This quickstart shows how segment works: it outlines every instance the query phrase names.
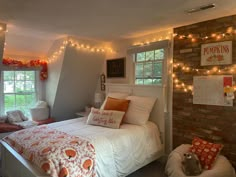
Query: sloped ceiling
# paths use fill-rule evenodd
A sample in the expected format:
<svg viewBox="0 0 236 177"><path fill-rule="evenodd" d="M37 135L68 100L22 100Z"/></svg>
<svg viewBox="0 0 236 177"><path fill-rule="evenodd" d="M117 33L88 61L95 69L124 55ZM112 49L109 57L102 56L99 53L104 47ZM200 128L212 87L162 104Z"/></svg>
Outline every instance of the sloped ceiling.
<svg viewBox="0 0 236 177"><path fill-rule="evenodd" d="M65 1L59 0L0 0L0 22L7 23L9 31L6 36L6 40L7 44L5 54L33 56L45 56L53 41L58 38L66 35L70 35L100 40L105 41L109 41L136 37L160 31L166 29L198 22L216 18L236 14L236 0L145 0L101 0L97 1L91 0L69 0ZM214 3L216 8L199 12L192 14L187 14L185 10L209 4Z"/></svg>

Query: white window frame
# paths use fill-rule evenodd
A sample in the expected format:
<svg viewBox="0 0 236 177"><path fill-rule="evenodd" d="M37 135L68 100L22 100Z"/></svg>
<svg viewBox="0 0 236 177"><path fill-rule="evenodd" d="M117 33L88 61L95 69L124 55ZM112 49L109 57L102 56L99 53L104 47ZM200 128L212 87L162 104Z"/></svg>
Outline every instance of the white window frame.
<svg viewBox="0 0 236 177"><path fill-rule="evenodd" d="M35 99L36 103L42 96L42 85L39 79L39 71L37 70L26 68L24 69L16 69L18 70L10 69L5 69L0 72L1 76L0 74L0 80L1 78L0 83L0 115L4 115L4 87L3 80L4 82L3 76L3 72L6 71L35 71L35 85L36 101Z"/></svg>
<svg viewBox="0 0 236 177"><path fill-rule="evenodd" d="M131 58L133 63L132 65L132 69L131 74L132 72L131 81L132 83L136 85L142 85L147 86L148 84L135 84L135 69L136 71L135 64L135 58L137 53L145 52L154 50L163 49L164 49L164 59L162 59L162 80L161 84L149 84L151 86L165 86L167 82L167 63L168 59L169 45L169 40L162 40L164 41L160 41L143 46L133 47L129 49L128 50L127 52L128 58Z"/></svg>

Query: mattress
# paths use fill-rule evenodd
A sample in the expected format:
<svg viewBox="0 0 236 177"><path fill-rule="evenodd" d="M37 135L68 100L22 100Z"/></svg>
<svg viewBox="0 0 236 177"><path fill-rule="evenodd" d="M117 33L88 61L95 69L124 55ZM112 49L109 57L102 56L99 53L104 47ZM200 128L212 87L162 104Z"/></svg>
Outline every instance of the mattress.
<svg viewBox="0 0 236 177"><path fill-rule="evenodd" d="M160 139L160 134L157 126L153 122L148 121L146 125L142 126L129 124L122 124L120 129L114 129L91 125L87 125L86 122L87 118L85 117L83 118L78 118L54 123L47 125L50 127L62 131L71 135L77 136L81 136L89 140L94 145L96 154L96 164L95 166L98 177L116 177L125 176L136 169L137 166L140 166L145 163L145 161L153 156L158 152L162 150L162 145Z"/></svg>

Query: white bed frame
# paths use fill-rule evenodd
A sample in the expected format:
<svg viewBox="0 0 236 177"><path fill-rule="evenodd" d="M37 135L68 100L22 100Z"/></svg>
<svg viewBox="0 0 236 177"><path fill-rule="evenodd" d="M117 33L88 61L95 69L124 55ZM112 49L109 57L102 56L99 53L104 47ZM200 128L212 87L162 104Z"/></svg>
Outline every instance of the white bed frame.
<svg viewBox="0 0 236 177"><path fill-rule="evenodd" d="M165 121L164 117L165 99L165 86L141 86L125 84L106 84L106 93L111 92L119 92L128 93L131 95L156 97L157 100L152 111L150 116L150 120L157 124L161 132L161 135L163 150L158 152L155 156L149 159L143 164L139 166L131 172L129 174L144 166L149 163L164 155L165 143ZM21 156L13 149L9 145L3 141L1 141L1 171L0 176L7 177L48 177L42 170L37 167L26 160Z"/></svg>

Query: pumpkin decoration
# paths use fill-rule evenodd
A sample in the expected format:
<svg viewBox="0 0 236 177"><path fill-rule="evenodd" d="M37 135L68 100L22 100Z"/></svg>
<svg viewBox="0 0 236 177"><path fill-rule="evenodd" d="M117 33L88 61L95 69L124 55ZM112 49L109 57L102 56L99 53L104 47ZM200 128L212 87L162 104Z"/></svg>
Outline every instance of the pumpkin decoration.
<svg viewBox="0 0 236 177"><path fill-rule="evenodd" d="M14 140L10 140L10 143L14 148L16 144Z"/></svg>
<svg viewBox="0 0 236 177"><path fill-rule="evenodd" d="M40 145L39 144L39 142L34 142L36 143L31 144L31 147L36 146Z"/></svg>
<svg viewBox="0 0 236 177"><path fill-rule="evenodd" d="M92 165L92 160L90 159L86 159L88 160L85 160L83 164L83 168L87 170L90 170Z"/></svg>
<svg viewBox="0 0 236 177"><path fill-rule="evenodd" d="M69 176L68 173L68 172L67 168L63 167L60 171L59 173L59 177L65 177Z"/></svg>
<svg viewBox="0 0 236 177"><path fill-rule="evenodd" d="M74 144L78 144L80 143L76 140L72 141L69 143L73 145Z"/></svg>
<svg viewBox="0 0 236 177"><path fill-rule="evenodd" d="M57 137L58 139L62 139L66 137L62 135Z"/></svg>
<svg viewBox="0 0 236 177"><path fill-rule="evenodd" d="M42 164L41 169L43 169L46 173L50 168L50 164L47 162L46 162Z"/></svg>
<svg viewBox="0 0 236 177"><path fill-rule="evenodd" d="M29 158L30 161L33 161L34 155L32 152Z"/></svg>
<svg viewBox="0 0 236 177"><path fill-rule="evenodd" d="M76 155L76 151L72 149L69 149L65 150L65 153L68 158L69 156L69 159L75 157Z"/></svg>
<svg viewBox="0 0 236 177"><path fill-rule="evenodd" d="M21 147L18 153L21 154L23 154L23 149L24 151L23 147Z"/></svg>
<svg viewBox="0 0 236 177"><path fill-rule="evenodd" d="M59 142L60 141L52 141L49 143L54 144L55 144Z"/></svg>
<svg viewBox="0 0 236 177"><path fill-rule="evenodd" d="M48 147L44 149L43 148L42 153L47 153L51 151L52 150L51 147Z"/></svg>

